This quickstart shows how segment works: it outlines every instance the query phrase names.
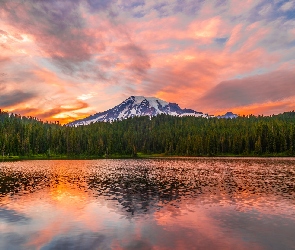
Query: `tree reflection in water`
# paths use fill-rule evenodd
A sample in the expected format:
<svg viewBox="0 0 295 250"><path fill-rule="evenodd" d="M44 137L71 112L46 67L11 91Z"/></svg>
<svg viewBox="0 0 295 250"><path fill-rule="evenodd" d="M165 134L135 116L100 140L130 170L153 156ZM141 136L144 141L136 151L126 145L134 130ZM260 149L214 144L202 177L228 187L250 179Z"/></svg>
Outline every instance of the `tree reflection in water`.
<svg viewBox="0 0 295 250"><path fill-rule="evenodd" d="M166 245L172 247L178 242L179 249L194 246L214 248L219 247L259 248L271 242L282 242L278 247L291 247L295 240L290 240L289 233L295 230L295 159L254 159L175 158L169 159L66 161L40 161L0 162L0 224L6 225L1 229L0 247L9 248L18 242L18 247L39 248L50 245L49 250L58 247L73 248L77 246L83 247L120 248L150 248L154 246L164 250ZM277 232L276 238L271 238L267 230L271 224L273 232ZM248 236L253 240L247 243L240 239ZM32 230L22 231L24 226ZM257 223L262 220L265 224Z"/></svg>

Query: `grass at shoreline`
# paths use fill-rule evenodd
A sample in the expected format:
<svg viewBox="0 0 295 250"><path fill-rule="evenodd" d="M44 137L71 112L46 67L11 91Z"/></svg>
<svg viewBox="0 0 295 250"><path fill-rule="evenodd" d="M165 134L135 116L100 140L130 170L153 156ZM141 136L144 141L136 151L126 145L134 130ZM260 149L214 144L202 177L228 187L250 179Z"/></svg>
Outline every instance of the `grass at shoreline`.
<svg viewBox="0 0 295 250"><path fill-rule="evenodd" d="M221 158L234 157L238 158L257 157L261 158L278 157L293 157L295 156L284 154L270 154L258 155L256 154L240 155L229 154L217 155L169 155L164 153L160 154L150 154L138 153L136 156L115 154L106 156L87 156L79 155L75 156L59 155L42 155L20 156L1 156L0 161L11 161L34 160L84 160L107 159L138 159L161 158L177 158L181 157L194 158L192 157L209 158L219 157Z"/></svg>

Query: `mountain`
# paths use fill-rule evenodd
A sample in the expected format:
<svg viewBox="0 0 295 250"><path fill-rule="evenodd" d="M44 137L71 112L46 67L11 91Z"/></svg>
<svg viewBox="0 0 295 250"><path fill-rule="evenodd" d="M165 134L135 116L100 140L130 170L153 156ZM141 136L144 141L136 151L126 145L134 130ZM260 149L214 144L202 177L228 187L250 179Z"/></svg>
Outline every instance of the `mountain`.
<svg viewBox="0 0 295 250"><path fill-rule="evenodd" d="M106 122L111 122L116 120L120 120L136 116L148 116L152 117L160 114L164 114L176 116L186 116L205 117L209 117L209 115L198 112L191 109L182 109L175 103L169 103L160 99L153 97L131 96L120 104L109 110L102 112L97 113L83 119L77 120L68 124L70 126L75 126L86 125L92 123L101 121Z"/></svg>
<svg viewBox="0 0 295 250"><path fill-rule="evenodd" d="M231 112L227 112L225 115L217 116L217 118L224 118L231 119L236 118L239 116L235 114L234 114Z"/></svg>

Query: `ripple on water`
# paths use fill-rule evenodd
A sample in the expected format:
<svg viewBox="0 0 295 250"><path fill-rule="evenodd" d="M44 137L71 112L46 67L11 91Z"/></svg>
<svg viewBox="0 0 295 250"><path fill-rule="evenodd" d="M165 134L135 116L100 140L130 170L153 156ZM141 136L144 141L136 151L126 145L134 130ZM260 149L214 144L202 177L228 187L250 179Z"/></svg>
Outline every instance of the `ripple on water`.
<svg viewBox="0 0 295 250"><path fill-rule="evenodd" d="M18 238L21 246L33 246L37 248L44 245L48 238L52 248L59 245L71 246L78 243L72 239L81 237L81 242L90 242L88 236L94 237L94 244L108 249L114 247L123 249L130 245L155 246L162 250L170 242L179 241L179 249L193 245L202 246L213 242L212 248L223 246L231 248L240 244L240 248L258 248L268 248L267 241L271 241L272 233L267 231L270 225L279 235L280 240L290 242L279 246L289 247L295 245L288 232L295 228L295 159L283 159L187 158L174 158L168 159L61 161L38 161L0 162L0 222L7 226L0 228L14 244ZM26 227L30 229L25 238L22 230ZM2 240L9 247L9 242L0 237L0 249ZM141 231L139 240L133 235ZM137 239L127 241L126 235ZM13 225L17 226L11 231L7 230ZM249 239L247 244L241 239ZM284 232L285 236L281 236L280 231ZM192 235L200 235L198 239ZM225 232L218 232L223 228ZM60 235L67 235L63 239ZM16 236L15 231L20 232ZM265 230L260 232L256 229Z"/></svg>

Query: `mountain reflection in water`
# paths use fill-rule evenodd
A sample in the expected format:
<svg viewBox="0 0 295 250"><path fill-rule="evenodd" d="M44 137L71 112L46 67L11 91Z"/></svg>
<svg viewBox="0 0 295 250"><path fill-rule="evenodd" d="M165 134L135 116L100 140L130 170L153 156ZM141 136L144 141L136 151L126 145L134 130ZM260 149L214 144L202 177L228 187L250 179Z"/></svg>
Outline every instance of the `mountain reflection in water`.
<svg viewBox="0 0 295 250"><path fill-rule="evenodd" d="M295 240L293 236L295 229L295 159L272 159L198 158L173 159L64 161L39 161L5 162L0 163L0 249L250 249L295 249Z"/></svg>

